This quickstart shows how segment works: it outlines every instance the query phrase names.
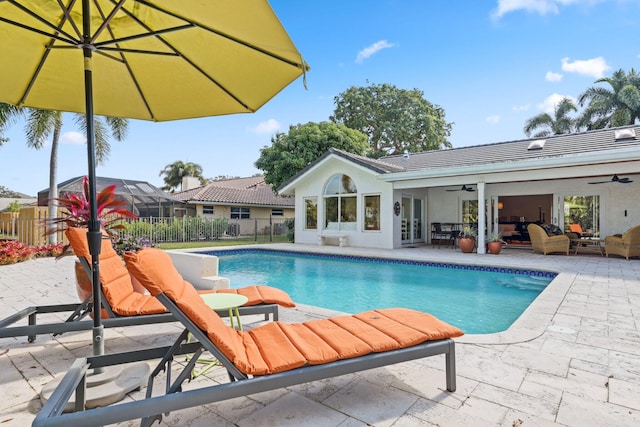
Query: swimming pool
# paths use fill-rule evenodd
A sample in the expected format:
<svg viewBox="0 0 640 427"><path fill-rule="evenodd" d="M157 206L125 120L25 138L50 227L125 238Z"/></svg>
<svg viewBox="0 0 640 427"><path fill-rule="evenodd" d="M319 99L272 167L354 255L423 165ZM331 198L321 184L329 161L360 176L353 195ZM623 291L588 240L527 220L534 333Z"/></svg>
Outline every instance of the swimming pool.
<svg viewBox="0 0 640 427"><path fill-rule="evenodd" d="M351 313L355 313L376 308L405 307L428 312L460 328L466 333L486 334L504 331L513 323L556 275L552 272L481 266L460 265L435 262L414 261L256 249L235 249L233 250L205 252L219 257L219 275L230 279L233 288L256 284L262 284L276 287L288 292L295 302Z"/></svg>

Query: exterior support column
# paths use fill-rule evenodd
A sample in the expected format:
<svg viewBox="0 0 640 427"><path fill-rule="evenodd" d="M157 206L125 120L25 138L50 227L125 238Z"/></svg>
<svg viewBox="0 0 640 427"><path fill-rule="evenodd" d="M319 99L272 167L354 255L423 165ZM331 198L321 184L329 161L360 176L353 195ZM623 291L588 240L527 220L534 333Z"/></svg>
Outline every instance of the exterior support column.
<svg viewBox="0 0 640 427"><path fill-rule="evenodd" d="M485 246L486 226L485 228L486 220L485 197L485 182L477 182L478 196L478 227L477 231L478 235L477 238L477 254L486 254Z"/></svg>

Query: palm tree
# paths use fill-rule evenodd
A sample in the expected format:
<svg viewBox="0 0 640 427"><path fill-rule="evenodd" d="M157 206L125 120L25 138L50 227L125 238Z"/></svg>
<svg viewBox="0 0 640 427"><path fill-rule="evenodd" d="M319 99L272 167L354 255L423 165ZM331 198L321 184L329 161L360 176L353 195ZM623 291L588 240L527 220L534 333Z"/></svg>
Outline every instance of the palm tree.
<svg viewBox="0 0 640 427"><path fill-rule="evenodd" d="M15 120L19 114L20 108L10 104L0 103L0 148L3 143L8 141L8 138L2 137L3 132L8 124L12 124Z"/></svg>
<svg viewBox="0 0 640 427"><path fill-rule="evenodd" d="M29 108L24 109L7 104L0 103L0 132L3 126L12 121L22 114L26 114L25 131L28 146L40 150L45 144L50 134L52 142L50 158L49 199L58 198L57 183L57 159L59 140L63 123L63 113L58 111ZM108 126L111 130L111 134L116 140L121 141L125 138L128 130L128 119L105 117L106 126L101 117L95 117L94 128L96 152L96 163L101 165L108 157L110 150ZM79 128L86 130L86 116L82 114L75 114L75 121ZM54 219L57 215L57 207L55 203L48 203L48 217ZM56 233L50 233L48 241L54 245L57 241Z"/></svg>
<svg viewBox="0 0 640 427"><path fill-rule="evenodd" d="M588 103L579 122L588 129L600 129L635 124L640 118L640 75L632 68L630 72L626 73L621 69L613 73L611 77L607 77L596 80L595 83L608 83L611 88L593 87L589 88L579 96L579 102L581 106Z"/></svg>
<svg viewBox="0 0 640 427"><path fill-rule="evenodd" d="M568 115L572 112L576 112L577 108L574 103L570 98L565 97L555 106L553 118L547 113L542 113L528 119L525 124L524 133L529 137L540 138L556 135L570 133L578 129L577 121ZM534 134L532 133L538 129L543 129Z"/></svg>
<svg viewBox="0 0 640 427"><path fill-rule="evenodd" d="M165 175L164 180L166 185L161 188L164 190L174 192L179 185L182 191L182 178L189 176L198 178L202 185L206 182L202 174L203 172L201 165L195 163L189 162L176 161L176 162L166 165L163 170L159 174L159 176Z"/></svg>

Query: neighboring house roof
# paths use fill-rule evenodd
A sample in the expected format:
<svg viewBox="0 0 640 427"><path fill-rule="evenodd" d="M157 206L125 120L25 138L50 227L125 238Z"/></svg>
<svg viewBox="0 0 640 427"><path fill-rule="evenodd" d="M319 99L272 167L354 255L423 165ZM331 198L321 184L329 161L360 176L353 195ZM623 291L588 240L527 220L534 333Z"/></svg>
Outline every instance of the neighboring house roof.
<svg viewBox="0 0 640 427"><path fill-rule="evenodd" d="M250 188L260 184L264 184L265 180L264 176L260 175L255 176L240 178L234 178L215 181L210 183L213 185L229 188Z"/></svg>
<svg viewBox="0 0 640 427"><path fill-rule="evenodd" d="M383 157L376 160L331 148L280 187L281 194L292 194L297 180L331 156L341 158L366 168L379 175L386 181L442 176L446 174L455 175L462 173L484 173L493 170L520 170L524 164L535 162L545 167L558 167L591 164L598 155L601 162L614 162L640 159L640 126L635 125L616 128L590 131L571 134L555 135L543 138L521 140L457 148ZM542 148L530 149L530 145L544 141ZM616 135L623 136L616 139Z"/></svg>
<svg viewBox="0 0 640 427"><path fill-rule="evenodd" d="M206 203L251 206L266 206L288 208L293 208L295 204L295 199L290 197L285 197L274 194L272 186L264 183L264 176L233 179L212 182L204 186L172 194L182 201L192 204L201 204Z"/></svg>

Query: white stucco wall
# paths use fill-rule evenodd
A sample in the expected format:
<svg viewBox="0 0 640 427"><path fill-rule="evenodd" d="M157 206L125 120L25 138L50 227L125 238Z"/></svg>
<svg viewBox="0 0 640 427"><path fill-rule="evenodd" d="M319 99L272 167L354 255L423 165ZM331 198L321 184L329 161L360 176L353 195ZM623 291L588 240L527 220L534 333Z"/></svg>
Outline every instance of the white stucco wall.
<svg viewBox="0 0 640 427"><path fill-rule="evenodd" d="M423 241L430 244L430 231L432 222L462 222L462 200L477 200L479 192L446 191L461 187L463 183L477 189L479 183L483 183L485 200L490 200L494 197L518 196L523 198L521 204L536 204L534 211L526 215L528 221L538 221L538 205L540 200L548 201L544 210L544 221L563 226L564 213L560 208L560 203L565 196L583 196L598 195L600 199L600 237L624 232L631 227L640 224L640 175L623 170L612 169L614 173L622 173L634 182L627 184L610 182L594 185L587 182L607 180L607 178L590 178L588 173L603 173L601 165L594 165L578 172L575 168L559 167L544 169L488 173L471 173L459 176L441 176L429 178L399 179L392 181L388 178L344 159L330 156L316 165L295 182L296 209L296 243L318 244L318 233L322 230L324 213L322 194L327 181L336 174L341 173L351 176L358 189L357 209L358 213L357 230L339 232L348 236L348 246L396 249L407 243L402 241L402 216L393 215L394 202L402 203L403 196L409 196L424 202L424 215L422 219ZM363 231L363 194L381 194L381 231ZM304 198L312 196L318 197L318 230L305 230L305 213ZM583 174L580 178L572 178L577 173ZM532 197L535 195L551 195L546 197Z"/></svg>
<svg viewBox="0 0 640 427"><path fill-rule="evenodd" d="M369 170L337 158L330 158L317 167L312 173L308 173L295 187L296 211L295 230L295 242L305 244L318 244L318 235L324 224L324 215L323 192L327 181L336 174L345 174L351 177L357 188L358 193L357 200L357 229L353 231L339 231L348 236L348 246L363 247L393 248L393 207L392 184L379 181L374 173ZM380 231L364 231L363 205L364 201L363 196L380 194ZM304 198L318 196L318 230L305 230L305 211ZM336 245L335 241L329 242Z"/></svg>

